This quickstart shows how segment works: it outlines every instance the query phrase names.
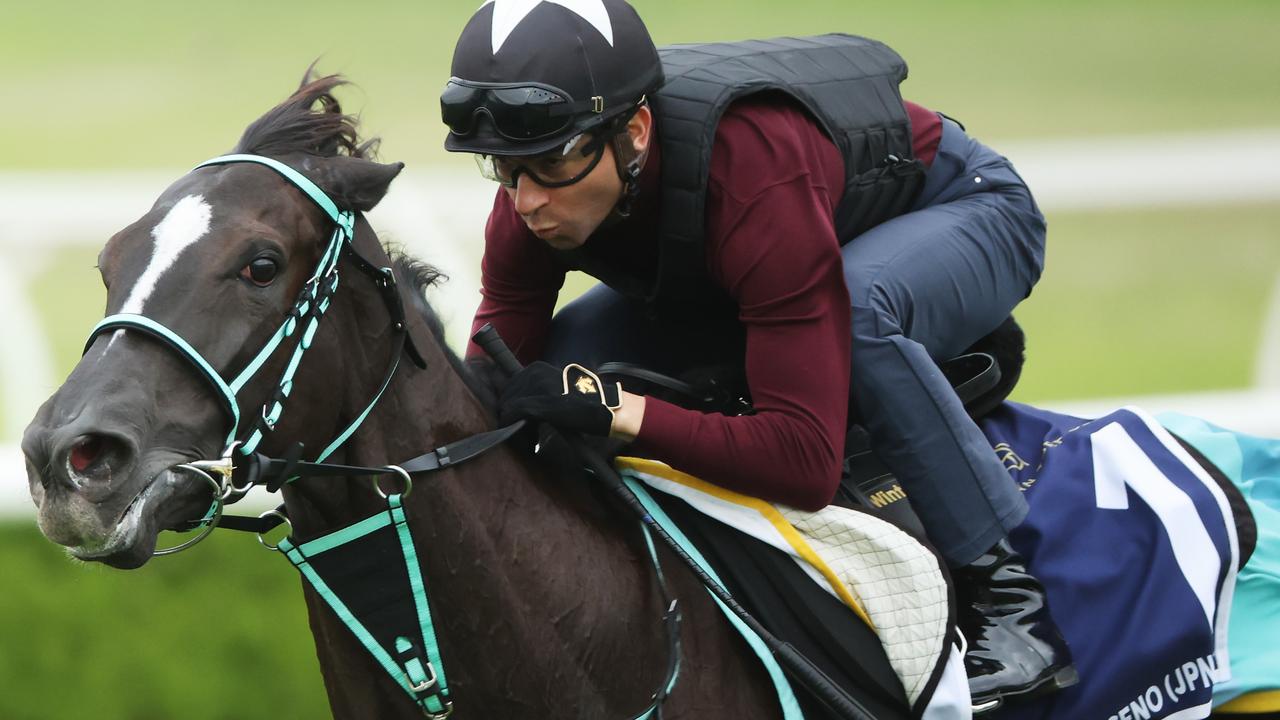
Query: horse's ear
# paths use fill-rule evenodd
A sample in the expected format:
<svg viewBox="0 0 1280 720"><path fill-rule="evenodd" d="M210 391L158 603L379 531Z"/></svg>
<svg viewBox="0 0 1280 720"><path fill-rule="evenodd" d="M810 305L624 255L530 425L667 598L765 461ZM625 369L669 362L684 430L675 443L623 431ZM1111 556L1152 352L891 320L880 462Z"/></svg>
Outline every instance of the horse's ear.
<svg viewBox="0 0 1280 720"><path fill-rule="evenodd" d="M404 163L381 164L370 160L345 156L336 156L314 161L312 179L319 186L341 207L363 212L373 209L385 195L391 182L403 169Z"/></svg>

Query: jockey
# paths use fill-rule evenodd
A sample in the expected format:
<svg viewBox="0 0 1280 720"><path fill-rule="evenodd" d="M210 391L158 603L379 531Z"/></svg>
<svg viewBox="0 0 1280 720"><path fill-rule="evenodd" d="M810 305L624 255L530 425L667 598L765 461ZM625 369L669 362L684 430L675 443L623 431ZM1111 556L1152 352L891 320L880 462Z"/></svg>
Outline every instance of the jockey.
<svg viewBox="0 0 1280 720"><path fill-rule="evenodd" d="M1070 655L1048 613L1044 592L1006 538L1027 513L1025 500L933 361L954 356L1002 323L1042 273L1045 222L1025 185L1006 160L967 136L960 124L900 98L906 64L882 44L841 35L813 39L838 46L826 53L802 40L669 48L661 60L640 17L622 0L490 0L477 11L460 35L441 102L448 151L473 153L484 176L501 183L486 227L481 300L474 326L492 323L527 367L503 389L501 421L528 418L631 441L637 452L732 490L811 511L827 505L838 488L848 413L867 427L881 460L899 477L932 542L950 565L961 604L960 627L969 643L966 665L975 705L1055 690L1074 681ZM592 368L610 360L633 362L667 374L724 363L743 368L755 413L743 416L709 415L625 391L605 404L562 391L560 366L574 361ZM603 281L552 316L567 270L583 270ZM700 75L699 66L722 61L728 52L735 57Z"/></svg>

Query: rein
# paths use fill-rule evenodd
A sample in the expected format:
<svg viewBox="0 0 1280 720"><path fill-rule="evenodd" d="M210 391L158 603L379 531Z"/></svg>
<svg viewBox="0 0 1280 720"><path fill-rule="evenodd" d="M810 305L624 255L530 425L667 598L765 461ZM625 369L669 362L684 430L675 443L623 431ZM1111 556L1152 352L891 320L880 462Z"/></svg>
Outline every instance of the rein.
<svg viewBox="0 0 1280 720"><path fill-rule="evenodd" d="M109 331L138 330L168 346L193 365L212 388L232 421L220 458L176 465L210 482L215 499L205 516L177 530L203 529L198 536L175 547L155 551L155 555L173 554L194 546L218 527L257 533L261 544L284 554L398 686L405 691L429 719L442 720L453 712L424 580L402 502L413 490L412 474L443 470L467 461L505 442L525 426L524 421L459 440L396 465L368 467L323 462L356 432L388 388L404 351L423 370L427 365L408 335L403 305L392 268L374 266L354 248L356 213L341 209L315 183L284 163L259 155L237 154L216 157L193 168L238 163L255 163L271 168L299 189L326 213L335 226L322 257L278 330L229 383L184 337L157 321L141 314L119 313L104 318L92 330L84 348L86 354L98 337ZM382 381L363 411L323 449L314 461L301 461L303 445L294 442L280 459L255 452L267 433L274 431L294 386L294 376L339 285L339 260L348 259L376 284L391 317L395 347ZM283 524L291 526L284 504L255 518L222 515L223 507L242 498L252 487L260 485L272 492L301 477L369 477L387 504L386 510L314 540L295 545L291 535L272 546L262 536ZM678 679L680 651L678 602L670 596L648 527L641 525L665 606L668 658L665 676L647 708L634 719L662 718L661 706ZM293 352L272 396L241 434L242 413L237 395L285 342L296 336ZM400 595L370 603L368 588L407 581L409 604ZM404 483L403 493L386 494L378 484L379 476L395 473ZM368 558L398 556L404 565L369 562ZM232 477L239 467L245 469L246 481L238 486ZM388 608L401 610L400 617L388 621Z"/></svg>

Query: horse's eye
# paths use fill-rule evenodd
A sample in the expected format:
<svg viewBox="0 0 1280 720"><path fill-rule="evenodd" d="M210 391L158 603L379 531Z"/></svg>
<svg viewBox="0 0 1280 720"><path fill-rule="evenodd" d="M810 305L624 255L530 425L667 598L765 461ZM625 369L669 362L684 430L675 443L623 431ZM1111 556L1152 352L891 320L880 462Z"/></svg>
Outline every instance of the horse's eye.
<svg viewBox="0 0 1280 720"><path fill-rule="evenodd" d="M269 285L277 275L278 269L277 263L269 258L261 257L255 259L242 269L240 274L242 278L250 281L259 286Z"/></svg>

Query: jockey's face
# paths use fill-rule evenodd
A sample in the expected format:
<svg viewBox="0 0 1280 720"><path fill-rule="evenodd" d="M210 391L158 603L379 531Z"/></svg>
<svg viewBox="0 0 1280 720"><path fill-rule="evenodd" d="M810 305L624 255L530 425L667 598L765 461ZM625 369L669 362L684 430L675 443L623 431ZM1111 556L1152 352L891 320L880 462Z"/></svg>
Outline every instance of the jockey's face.
<svg viewBox="0 0 1280 720"><path fill-rule="evenodd" d="M516 210L533 233L553 248L563 250L580 247L600 227L620 199L623 189L612 144L606 143L601 161L580 181L564 187L550 188L540 185L525 173L520 173L515 188L505 188ZM652 117L648 106L642 106L628 123L627 131L638 154L648 148Z"/></svg>

